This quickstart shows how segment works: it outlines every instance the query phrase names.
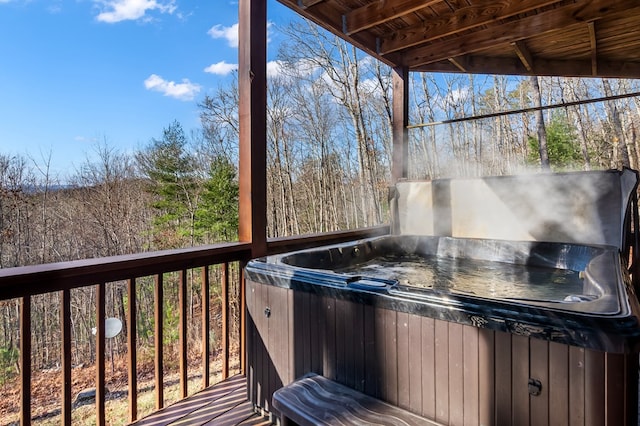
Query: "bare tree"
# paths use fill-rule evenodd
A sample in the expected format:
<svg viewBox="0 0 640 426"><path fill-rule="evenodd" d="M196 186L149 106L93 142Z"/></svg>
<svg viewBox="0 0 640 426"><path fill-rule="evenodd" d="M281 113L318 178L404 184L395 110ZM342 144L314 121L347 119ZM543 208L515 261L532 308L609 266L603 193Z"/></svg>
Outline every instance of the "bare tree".
<svg viewBox="0 0 640 426"><path fill-rule="evenodd" d="M325 89L344 109L351 122L350 131L356 141L360 198L364 224L369 225L381 222L380 196L376 178L377 158L372 147L373 141L369 123L365 119L365 108L363 92L363 63L357 50L352 46L350 47L336 37L320 31L315 25L308 22L304 24L294 23L284 30L291 41L286 47L287 59L290 63L307 62L322 71L321 80L325 85ZM312 57L308 52L315 52Z"/></svg>
<svg viewBox="0 0 640 426"><path fill-rule="evenodd" d="M539 147L539 151L541 168L549 170L550 166L547 145L546 131L543 112L540 108L536 112L537 124L537 132ZM533 91L534 106L539 108L542 106L542 97L537 76L531 76L530 80Z"/></svg>
<svg viewBox="0 0 640 426"><path fill-rule="evenodd" d="M609 101L605 102L607 110L607 115L612 127L614 142L616 149L616 165L618 168L625 167L630 167L630 159L624 134L619 110L616 102ZM609 97L613 95L613 93L609 79L602 79L602 84L605 96Z"/></svg>

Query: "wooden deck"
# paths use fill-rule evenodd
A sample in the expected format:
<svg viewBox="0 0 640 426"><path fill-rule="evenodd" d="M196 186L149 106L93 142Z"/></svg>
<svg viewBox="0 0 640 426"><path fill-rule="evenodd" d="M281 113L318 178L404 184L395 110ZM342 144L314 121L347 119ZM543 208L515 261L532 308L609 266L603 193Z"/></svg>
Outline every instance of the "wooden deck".
<svg viewBox="0 0 640 426"><path fill-rule="evenodd" d="M199 425L209 425L224 426L245 425L264 426L272 424L269 419L254 412L252 404L247 400L247 388L246 377L242 375L236 375L220 383L216 384L172 405L167 407L133 423L132 426Z"/></svg>

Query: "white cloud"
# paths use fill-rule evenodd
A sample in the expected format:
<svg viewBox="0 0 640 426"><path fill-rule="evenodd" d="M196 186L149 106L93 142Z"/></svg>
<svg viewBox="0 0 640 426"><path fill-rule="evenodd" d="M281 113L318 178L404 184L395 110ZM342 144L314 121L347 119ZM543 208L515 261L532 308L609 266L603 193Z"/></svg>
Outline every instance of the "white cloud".
<svg viewBox="0 0 640 426"><path fill-rule="evenodd" d="M369 78L361 81L360 80L360 85L361 89L367 93L376 93L381 90L379 81L375 78Z"/></svg>
<svg viewBox="0 0 640 426"><path fill-rule="evenodd" d="M469 96L469 87L458 87L460 88L455 88L450 91L445 95L444 102L450 105L458 105L464 102Z"/></svg>
<svg viewBox="0 0 640 426"><path fill-rule="evenodd" d="M224 76L229 74L233 71L238 70L238 64L231 64L224 61L220 61L205 68L204 71L208 73ZM266 69L267 77L272 78L288 74L285 71L286 67L286 63L279 61L269 61L266 65Z"/></svg>
<svg viewBox="0 0 640 426"><path fill-rule="evenodd" d="M224 61L220 61L220 62L213 64L209 66L204 69L205 72L218 75L222 75L222 76L230 74L234 70L238 69L238 64L229 64Z"/></svg>
<svg viewBox="0 0 640 426"><path fill-rule="evenodd" d="M187 79L183 79L181 83L177 83L173 81L168 81L155 74L153 74L144 81L144 84L146 89L159 92L166 96L172 97L179 100L186 101L192 101L202 88L199 84L192 83Z"/></svg>
<svg viewBox="0 0 640 426"><path fill-rule="evenodd" d="M318 65L318 61L311 58L304 58L299 60L296 64L296 68L299 74L305 76L311 76L317 73L321 69Z"/></svg>
<svg viewBox="0 0 640 426"><path fill-rule="evenodd" d="M109 23L116 23L122 21L128 20L149 19L145 14L149 11L157 10L162 13L174 13L176 9L175 0L170 0L163 2L156 0L93 0L97 3L101 4L103 11L96 16L98 21Z"/></svg>
<svg viewBox="0 0 640 426"><path fill-rule="evenodd" d="M229 27L227 27L220 25L215 25L207 32L212 38L217 39L221 38L226 39L230 47L237 48L238 46L238 30L239 24L237 23Z"/></svg>
<svg viewBox="0 0 640 426"><path fill-rule="evenodd" d="M216 39L226 39L230 47L234 48L238 48L238 41L239 37L238 35L239 25L240 24L236 23L229 27L227 27L219 24L215 25L208 30L207 34ZM269 22L267 24L267 43L271 42L270 33L270 29L273 23Z"/></svg>
<svg viewBox="0 0 640 426"><path fill-rule="evenodd" d="M283 62L279 61L275 60L277 61L271 61L267 62L266 67L267 77L274 78L279 76L283 74L284 69L285 65Z"/></svg>
<svg viewBox="0 0 640 426"><path fill-rule="evenodd" d="M306 59L302 59L294 63L276 60L267 62L267 77L272 78L280 77L299 78L311 78L319 69L314 61Z"/></svg>

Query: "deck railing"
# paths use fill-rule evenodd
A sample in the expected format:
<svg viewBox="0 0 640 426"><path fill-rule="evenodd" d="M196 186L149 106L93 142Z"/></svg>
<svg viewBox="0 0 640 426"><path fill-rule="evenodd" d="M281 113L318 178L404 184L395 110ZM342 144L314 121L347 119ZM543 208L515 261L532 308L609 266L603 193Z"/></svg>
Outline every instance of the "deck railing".
<svg viewBox="0 0 640 426"><path fill-rule="evenodd" d="M96 425L106 424L105 401L105 355L106 351L105 326L106 287L112 282L127 281L126 314L125 320L127 344L129 423L138 419L137 395L136 294L137 280L146 277L154 277L154 349L156 410L164 406L163 385L163 310L165 298L163 294L163 277L168 273L178 273L178 334L180 398L187 397L187 324L188 320L187 297L187 277L199 273L202 304L201 372L203 388L209 386L210 368L209 303L211 286L209 268L220 267L221 329L218 350L222 359L222 379L228 377L230 361L229 335L236 332L239 337L238 364L244 372L244 329L245 323L244 284L237 286L237 294L229 295L229 264L236 263L241 267L251 258L251 243L227 243L211 246L155 252L14 268L0 269L0 300L17 298L20 302L20 380L21 384L20 421L22 425L30 425L32 420L31 381L32 332L31 313L32 296L60 291L61 381L61 424L70 425L72 421L72 391L71 387L72 357L71 290L84 287L95 287L96 409ZM357 230L269 240L267 245L269 254L340 242L389 233L388 225ZM230 324L229 301L232 296L239 301L239 316Z"/></svg>

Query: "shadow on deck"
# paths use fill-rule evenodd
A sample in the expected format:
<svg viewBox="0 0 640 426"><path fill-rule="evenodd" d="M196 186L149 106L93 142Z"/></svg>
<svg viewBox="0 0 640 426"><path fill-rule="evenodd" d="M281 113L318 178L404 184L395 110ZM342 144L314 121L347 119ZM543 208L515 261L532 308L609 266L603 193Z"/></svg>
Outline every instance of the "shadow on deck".
<svg viewBox="0 0 640 426"><path fill-rule="evenodd" d="M269 419L255 412L252 404L247 397L247 386L246 377L242 375L236 375L224 381L209 387L189 397L150 415L131 424L131 426L198 425L213 425L222 426L245 425L271 425Z"/></svg>

